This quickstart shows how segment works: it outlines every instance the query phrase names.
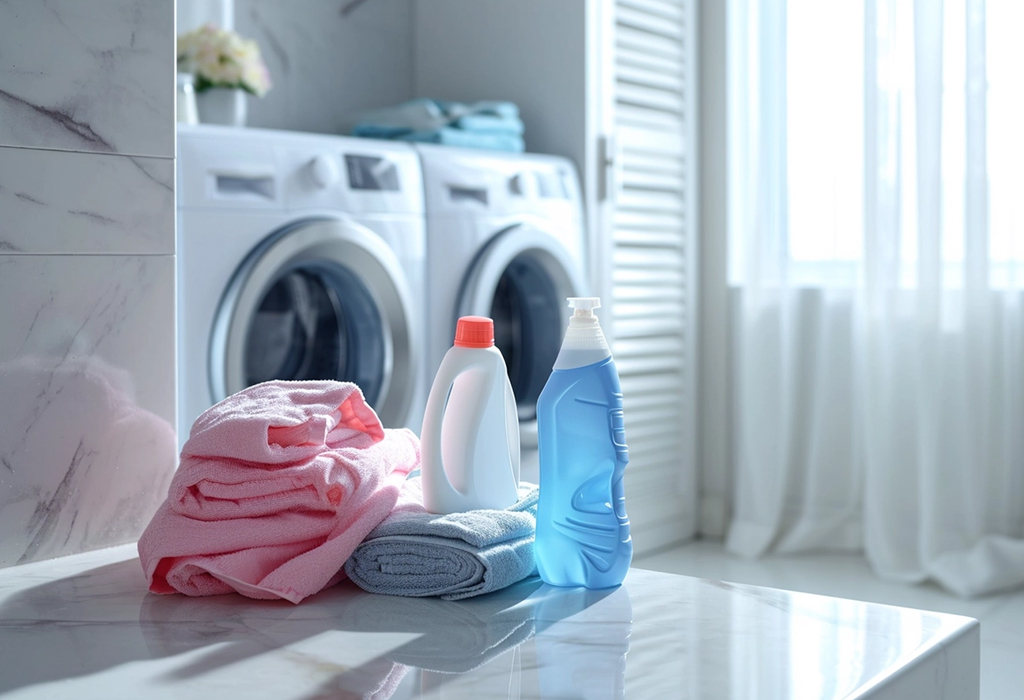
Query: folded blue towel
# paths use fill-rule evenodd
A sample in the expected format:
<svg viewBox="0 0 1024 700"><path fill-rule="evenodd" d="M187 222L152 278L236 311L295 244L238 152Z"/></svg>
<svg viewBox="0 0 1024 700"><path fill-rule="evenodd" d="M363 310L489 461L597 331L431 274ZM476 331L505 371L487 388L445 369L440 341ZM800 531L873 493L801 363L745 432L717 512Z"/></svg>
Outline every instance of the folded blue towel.
<svg viewBox="0 0 1024 700"><path fill-rule="evenodd" d="M522 137L524 129L517 106L509 102L485 101L469 104L423 99L416 99L388 108L376 110L363 114L351 131L353 135L372 138L394 139L514 152L522 152L524 148Z"/></svg>
<svg viewBox="0 0 1024 700"><path fill-rule="evenodd" d="M452 128L467 132L485 134L498 134L516 136L522 136L524 128L520 119L509 119L488 115L466 115L455 120L450 127L435 127L418 130L408 126L361 122L352 127L351 131L353 135L371 138L392 139L400 138L417 132L424 133L432 133L442 128Z"/></svg>
<svg viewBox="0 0 1024 700"><path fill-rule="evenodd" d="M422 488L419 478L411 478L406 483L398 503L392 513L365 538L345 564L345 572L358 586L371 593L416 597L439 596L447 600L458 600L502 589L535 573L534 549L535 517L539 490L534 484L520 484L520 501L506 510L479 510L443 515L427 513L422 504Z"/></svg>
<svg viewBox="0 0 1024 700"><path fill-rule="evenodd" d="M359 123L354 126L351 131L352 135L369 138L388 139L396 139L411 133L415 130L408 127L369 123Z"/></svg>
<svg viewBox="0 0 1024 700"><path fill-rule="evenodd" d="M511 102L503 101L482 101L466 104L448 101L434 101L438 106L448 114L454 117L470 114L488 115L510 120L519 118L519 111L517 105Z"/></svg>
<svg viewBox="0 0 1024 700"><path fill-rule="evenodd" d="M451 116L438 101L427 99L417 99L402 103L396 106L373 110L360 115L358 122L353 130L354 134L358 129L383 128L392 128L404 132L435 129L449 124L455 117Z"/></svg>
<svg viewBox="0 0 1024 700"><path fill-rule="evenodd" d="M523 138L514 134L465 131L455 128L445 127L431 131L419 131L406 134L397 137L401 140L428 143L433 143L466 148L474 148L521 153L526 149Z"/></svg>
<svg viewBox="0 0 1024 700"><path fill-rule="evenodd" d="M522 121L518 118L508 118L484 114L469 114L459 118L453 123L457 128L467 131L486 133L494 133L509 134L518 136L523 134L524 128Z"/></svg>

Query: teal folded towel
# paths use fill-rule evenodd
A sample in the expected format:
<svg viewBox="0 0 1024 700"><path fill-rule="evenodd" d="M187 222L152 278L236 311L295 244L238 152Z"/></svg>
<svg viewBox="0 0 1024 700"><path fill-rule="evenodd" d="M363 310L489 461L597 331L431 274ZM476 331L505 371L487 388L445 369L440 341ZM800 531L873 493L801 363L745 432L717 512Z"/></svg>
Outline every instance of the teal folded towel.
<svg viewBox="0 0 1024 700"><path fill-rule="evenodd" d="M458 147L484 149L520 153L525 150L524 140L519 136L507 133L464 131L456 128L444 127L437 130L413 132L396 137L401 140L426 143L432 143Z"/></svg>
<svg viewBox="0 0 1024 700"><path fill-rule="evenodd" d="M393 139L514 152L521 152L525 149L522 137L524 130L517 106L512 102L484 101L468 104L425 99L416 99L391 107L364 113L352 128L351 133L356 136L385 139Z"/></svg>
<svg viewBox="0 0 1024 700"><path fill-rule="evenodd" d="M524 131L523 122L517 118L507 118L484 114L470 114L459 118L453 123L456 127L465 131L484 133L508 134L521 137Z"/></svg>
<svg viewBox="0 0 1024 700"><path fill-rule="evenodd" d="M399 126L369 123L359 123L354 126L351 131L352 135L368 138L387 139L396 139L413 132L413 129L403 126Z"/></svg>
<svg viewBox="0 0 1024 700"><path fill-rule="evenodd" d="M520 484L520 500L506 510L478 510L445 515L429 514L422 505L422 489L419 477L406 480L402 494L393 512L365 538L345 564L345 572L354 583L371 593L416 597L438 596L447 600L459 600L502 589L535 573L534 549L535 517L539 490L534 484Z"/></svg>
<svg viewBox="0 0 1024 700"><path fill-rule="evenodd" d="M516 104L508 101L482 101L466 104L440 100L437 104L448 113L453 115L457 113L491 115L511 120L519 118L519 111Z"/></svg>

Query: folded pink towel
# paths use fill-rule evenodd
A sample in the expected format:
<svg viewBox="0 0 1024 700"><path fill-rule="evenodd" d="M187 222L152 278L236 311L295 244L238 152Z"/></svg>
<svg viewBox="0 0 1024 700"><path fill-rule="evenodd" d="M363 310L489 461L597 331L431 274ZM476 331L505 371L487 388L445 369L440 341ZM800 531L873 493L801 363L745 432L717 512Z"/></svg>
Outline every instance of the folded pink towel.
<svg viewBox="0 0 1024 700"><path fill-rule="evenodd" d="M383 429L375 413L366 403L356 384L331 381L271 381L255 385L228 397L199 416L192 427L189 439L182 449L182 457L227 458L231 460L270 464L300 461L334 446L363 447L384 438Z"/></svg>
<svg viewBox="0 0 1024 700"><path fill-rule="evenodd" d="M253 598L282 598L295 603L344 578L342 565L362 539L391 512L408 473L419 465L419 442L409 430L384 430L355 385L332 382L274 382L250 387L211 408L196 421L167 497L137 544L151 592L211 595L235 591Z"/></svg>

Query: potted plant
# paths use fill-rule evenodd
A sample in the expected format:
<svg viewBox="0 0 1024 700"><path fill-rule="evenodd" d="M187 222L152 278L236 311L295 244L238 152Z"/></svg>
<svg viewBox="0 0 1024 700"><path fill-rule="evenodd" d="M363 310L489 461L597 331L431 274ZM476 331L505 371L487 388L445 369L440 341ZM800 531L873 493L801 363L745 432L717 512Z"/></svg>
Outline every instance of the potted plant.
<svg viewBox="0 0 1024 700"><path fill-rule="evenodd" d="M246 114L246 92L261 98L271 87L270 77L255 41L243 38L234 32L222 29L211 23L177 37L177 63L179 71L193 74L200 122L244 126Z"/></svg>

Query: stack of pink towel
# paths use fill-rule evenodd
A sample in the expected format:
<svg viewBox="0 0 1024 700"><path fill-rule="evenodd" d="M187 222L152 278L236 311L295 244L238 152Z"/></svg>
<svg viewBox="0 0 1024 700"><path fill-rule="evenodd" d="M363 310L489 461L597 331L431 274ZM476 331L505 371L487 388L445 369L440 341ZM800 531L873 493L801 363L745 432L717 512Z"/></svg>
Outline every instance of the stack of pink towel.
<svg viewBox="0 0 1024 700"><path fill-rule="evenodd" d="M343 564L363 538L391 512L408 473L419 465L419 441L410 430L385 430L355 384L324 381L275 381L256 385L226 399L199 416L181 453L181 463L169 488L169 494L138 542L141 561L153 592L211 595L235 591L253 598L299 601L344 578Z"/></svg>

